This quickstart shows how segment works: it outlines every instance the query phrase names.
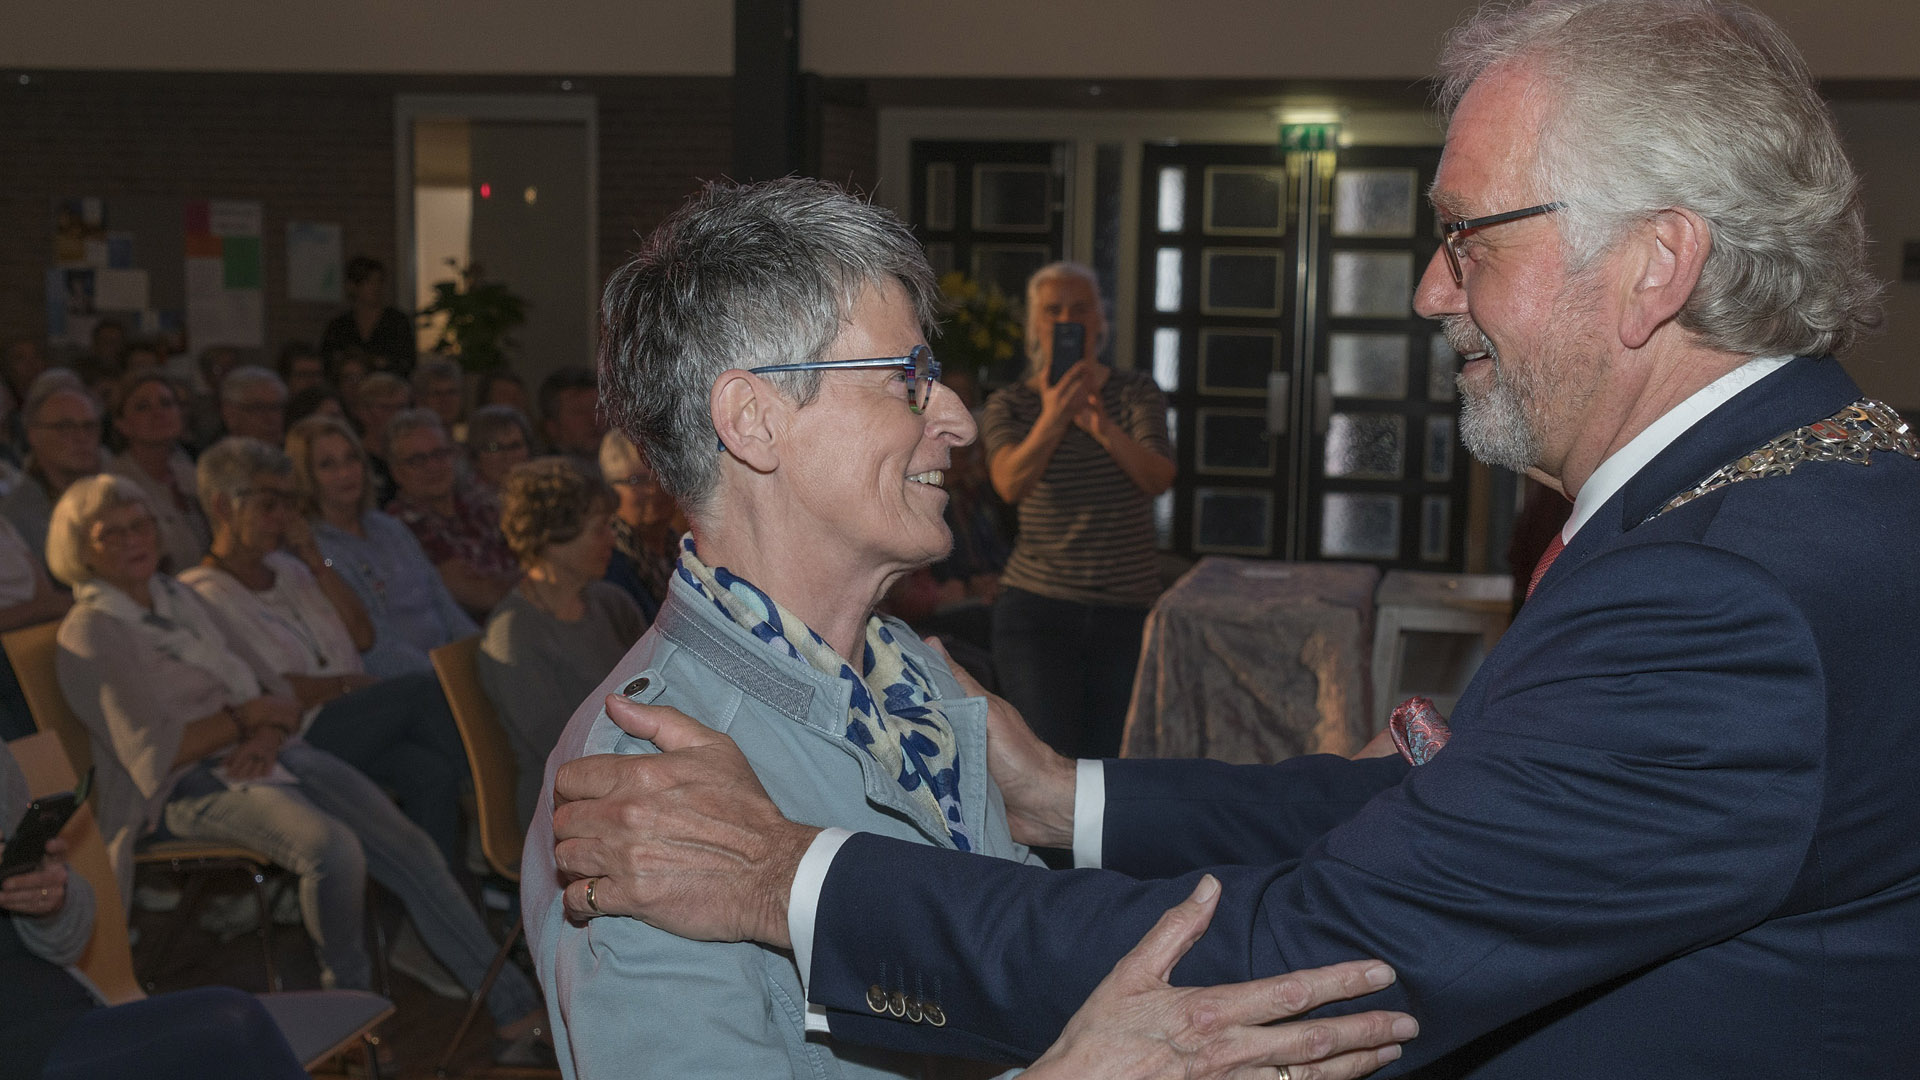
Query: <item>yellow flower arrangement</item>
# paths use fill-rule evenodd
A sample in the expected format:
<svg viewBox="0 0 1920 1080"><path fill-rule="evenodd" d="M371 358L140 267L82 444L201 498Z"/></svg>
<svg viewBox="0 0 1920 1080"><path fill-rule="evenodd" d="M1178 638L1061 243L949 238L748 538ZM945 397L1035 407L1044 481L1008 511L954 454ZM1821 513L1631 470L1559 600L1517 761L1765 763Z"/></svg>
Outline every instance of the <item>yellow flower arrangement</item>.
<svg viewBox="0 0 1920 1080"><path fill-rule="evenodd" d="M959 270L943 275L938 282L946 312L932 347L946 370L971 373L983 388L1006 377L1023 348L1023 328L1018 306L995 285L983 285Z"/></svg>

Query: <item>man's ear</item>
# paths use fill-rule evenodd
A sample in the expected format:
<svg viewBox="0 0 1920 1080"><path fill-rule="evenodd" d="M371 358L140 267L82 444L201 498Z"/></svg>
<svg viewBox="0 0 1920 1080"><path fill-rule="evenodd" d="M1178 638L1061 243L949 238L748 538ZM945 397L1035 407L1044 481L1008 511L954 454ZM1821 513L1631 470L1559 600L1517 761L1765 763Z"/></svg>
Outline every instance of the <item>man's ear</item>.
<svg viewBox="0 0 1920 1080"><path fill-rule="evenodd" d="M1694 292L1711 247L1711 226L1702 216L1686 208L1671 208L1657 212L1634 232L1629 250L1636 253L1620 323L1621 342L1629 348L1643 348L1660 326L1675 318Z"/></svg>
<svg viewBox="0 0 1920 1080"><path fill-rule="evenodd" d="M731 369L718 376L710 392L710 415L724 451L758 472L771 472L778 464L776 437L780 424L781 401L776 391L765 381L742 369Z"/></svg>

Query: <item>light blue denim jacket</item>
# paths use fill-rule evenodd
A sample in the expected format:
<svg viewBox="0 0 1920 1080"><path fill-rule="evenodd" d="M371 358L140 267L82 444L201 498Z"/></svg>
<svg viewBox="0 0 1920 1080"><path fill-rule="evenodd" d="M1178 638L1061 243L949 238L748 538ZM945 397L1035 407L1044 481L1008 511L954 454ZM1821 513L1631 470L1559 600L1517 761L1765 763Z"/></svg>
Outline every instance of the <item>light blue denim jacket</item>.
<svg viewBox="0 0 1920 1080"><path fill-rule="evenodd" d="M558 763L592 753L654 753L652 744L627 735L607 720L601 701L606 693L621 693L638 702L673 706L735 739L780 811L789 819L952 847L946 828L844 736L850 686L758 642L676 575L656 623L574 715L548 763L542 797L523 855L522 895L527 933L553 1023L562 1072L570 1078L792 1077L819 1080L927 1076L928 1060L845 1044L804 1030L806 1002L792 953L752 944L689 941L627 918L599 918L579 927L566 920L552 857L552 777ZM1009 836L1002 797L986 771L986 700L965 697L943 662L905 625L894 622L895 637L931 672L955 735L965 827L980 854L1037 862Z"/></svg>

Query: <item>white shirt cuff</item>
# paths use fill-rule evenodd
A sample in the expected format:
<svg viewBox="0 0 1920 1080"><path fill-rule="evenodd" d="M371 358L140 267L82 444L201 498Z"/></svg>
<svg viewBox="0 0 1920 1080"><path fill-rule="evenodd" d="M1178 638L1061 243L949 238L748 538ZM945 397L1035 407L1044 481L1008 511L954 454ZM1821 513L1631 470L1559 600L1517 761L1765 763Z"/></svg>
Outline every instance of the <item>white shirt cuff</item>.
<svg viewBox="0 0 1920 1080"><path fill-rule="evenodd" d="M1102 865L1105 798L1103 761L1095 759L1081 759L1076 762L1076 787L1074 804L1073 841L1072 850L1075 868L1097 868Z"/></svg>
<svg viewBox="0 0 1920 1080"><path fill-rule="evenodd" d="M790 891L787 919L790 941L804 994L810 984L812 947L818 906L827 874L835 855L853 833L843 828L826 828L818 834L799 863ZM809 1032L829 1032L825 1008L808 1002L805 1029Z"/></svg>

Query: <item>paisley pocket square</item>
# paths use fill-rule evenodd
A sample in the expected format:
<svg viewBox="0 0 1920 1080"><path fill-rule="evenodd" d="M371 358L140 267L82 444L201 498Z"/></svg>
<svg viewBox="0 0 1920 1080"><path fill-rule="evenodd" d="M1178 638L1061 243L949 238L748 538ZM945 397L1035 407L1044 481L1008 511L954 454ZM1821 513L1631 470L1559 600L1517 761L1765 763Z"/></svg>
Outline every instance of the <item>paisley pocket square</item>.
<svg viewBox="0 0 1920 1080"><path fill-rule="evenodd" d="M1445 719L1438 713L1433 701L1424 697L1413 697L1404 702L1392 712L1388 726L1393 741L1401 756L1414 766L1426 764L1444 747L1450 736L1450 729Z"/></svg>

